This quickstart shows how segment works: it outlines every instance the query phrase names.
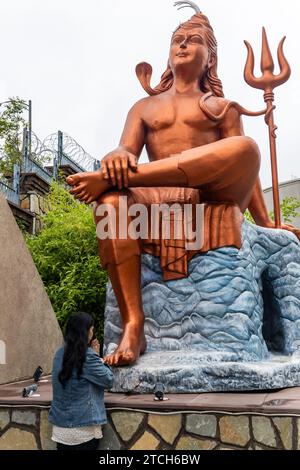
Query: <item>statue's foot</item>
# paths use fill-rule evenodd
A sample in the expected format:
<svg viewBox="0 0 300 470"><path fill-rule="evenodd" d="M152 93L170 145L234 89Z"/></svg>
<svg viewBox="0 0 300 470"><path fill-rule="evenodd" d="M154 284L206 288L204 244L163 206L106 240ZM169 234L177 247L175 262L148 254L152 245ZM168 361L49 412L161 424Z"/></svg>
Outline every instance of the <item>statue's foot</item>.
<svg viewBox="0 0 300 470"><path fill-rule="evenodd" d="M129 365L133 363L138 359L140 355L144 353L146 349L146 340L143 329L143 324L141 327L140 325L136 326L127 325L122 336L120 343L116 350L111 354L105 357L104 360L108 365L116 367L119 366Z"/></svg>
<svg viewBox="0 0 300 470"><path fill-rule="evenodd" d="M93 172L79 173L69 176L66 180L69 185L73 187L70 192L77 199L88 204L98 199L101 194L106 191L110 187L107 181L105 181L100 170Z"/></svg>

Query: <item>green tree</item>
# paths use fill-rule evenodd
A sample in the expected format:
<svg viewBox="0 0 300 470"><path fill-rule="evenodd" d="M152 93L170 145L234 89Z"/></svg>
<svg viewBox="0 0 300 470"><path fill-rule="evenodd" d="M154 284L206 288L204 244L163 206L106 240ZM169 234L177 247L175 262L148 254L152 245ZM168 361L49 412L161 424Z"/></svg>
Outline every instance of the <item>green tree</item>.
<svg viewBox="0 0 300 470"><path fill-rule="evenodd" d="M299 216L299 214L298 210L300 207L300 200L294 197L285 197L282 202L281 205L281 211L283 222L288 224L292 224L295 217ZM272 211L271 210L270 215L271 219L274 220L274 212Z"/></svg>
<svg viewBox="0 0 300 470"><path fill-rule="evenodd" d="M103 334L103 325L107 276L106 271L101 269L97 252L97 242L92 212L91 208L79 203L59 184L53 182L48 199L50 209L44 217L43 222L44 226L41 232L35 236L26 235L26 241L45 286L61 327L63 328L70 314L76 311L85 311L91 314L95 320L95 332L101 341Z"/></svg>
<svg viewBox="0 0 300 470"><path fill-rule="evenodd" d="M12 175L14 164L20 163L22 156L21 146L22 140L21 131L25 124L25 121L23 117L23 113L27 106L26 102L18 97L14 98L10 98L7 102L2 104L3 108L1 108L0 117L0 173L7 175Z"/></svg>
<svg viewBox="0 0 300 470"><path fill-rule="evenodd" d="M0 115L0 175L8 176L12 176L14 164L20 164L22 160L22 151L23 129L26 124L24 117L24 111L27 109L28 105L23 99L17 98L11 98L6 102L2 104ZM42 166L52 158L47 151L41 154L38 154L31 150L30 158L38 164Z"/></svg>

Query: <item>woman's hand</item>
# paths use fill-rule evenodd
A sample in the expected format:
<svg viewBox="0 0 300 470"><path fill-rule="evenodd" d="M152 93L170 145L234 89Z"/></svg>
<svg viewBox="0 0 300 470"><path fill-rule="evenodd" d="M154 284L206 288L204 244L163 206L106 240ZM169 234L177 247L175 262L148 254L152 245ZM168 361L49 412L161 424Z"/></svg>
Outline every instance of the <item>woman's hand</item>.
<svg viewBox="0 0 300 470"><path fill-rule="evenodd" d="M128 187L128 172L129 168L133 171L137 171L137 157L131 153L125 150L120 148L113 151L106 155L101 161L101 169L103 176L105 180L109 180L113 186L118 186L119 191L120 190Z"/></svg>
<svg viewBox="0 0 300 470"><path fill-rule="evenodd" d="M94 339L91 343L91 347L99 356L100 354L100 344L98 340L96 339Z"/></svg>

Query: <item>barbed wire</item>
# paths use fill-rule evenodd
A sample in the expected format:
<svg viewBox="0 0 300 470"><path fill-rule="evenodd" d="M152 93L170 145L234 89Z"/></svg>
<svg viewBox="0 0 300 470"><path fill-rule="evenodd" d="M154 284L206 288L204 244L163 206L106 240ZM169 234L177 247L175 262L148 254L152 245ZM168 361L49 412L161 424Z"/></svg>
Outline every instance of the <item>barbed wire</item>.
<svg viewBox="0 0 300 470"><path fill-rule="evenodd" d="M7 200L17 205L20 205L20 187L21 175L28 172L35 173L50 184L53 178L57 179L58 172L59 168L65 165L70 166L74 172L93 171L100 166L99 161L95 159L88 153L84 149L75 139L68 134L60 132L50 134L43 141L31 130L30 135L28 129L25 128L17 134L16 145L14 151L13 161L10 161L11 156L5 152L5 139L0 139L0 190Z"/></svg>
<svg viewBox="0 0 300 470"><path fill-rule="evenodd" d="M50 134L46 138L42 140L31 130L30 149L29 148L29 134L21 130L18 134L18 151L20 155L22 166L25 164L24 158L24 145L27 149L25 155L43 169L47 172L51 171L49 167L54 167L54 163L55 157L61 164L61 161L67 158L70 164L72 161L77 171L92 171L99 166L99 162L88 153L84 149L75 139L68 134L59 132ZM0 145L0 160L7 157L2 147Z"/></svg>
<svg viewBox="0 0 300 470"><path fill-rule="evenodd" d="M40 165L49 165L49 166L53 165L53 162L56 155L56 151L52 148L48 147L46 142L39 139L37 135L33 132L31 134L31 155L30 155L32 159L37 160Z"/></svg>
<svg viewBox="0 0 300 470"><path fill-rule="evenodd" d="M62 150L64 155L65 155L86 171L93 171L94 165L97 160L84 150L84 148L72 137L68 133L63 133L63 145ZM53 133L46 137L43 141L43 147L53 153L53 154L58 152L59 140L58 133Z"/></svg>

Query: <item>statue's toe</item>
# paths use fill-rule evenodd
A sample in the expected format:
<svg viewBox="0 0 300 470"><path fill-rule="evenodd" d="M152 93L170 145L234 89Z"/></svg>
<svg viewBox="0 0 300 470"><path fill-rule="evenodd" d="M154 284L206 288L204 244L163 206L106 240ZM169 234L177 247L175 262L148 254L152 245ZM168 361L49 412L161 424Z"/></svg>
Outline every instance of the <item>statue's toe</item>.
<svg viewBox="0 0 300 470"><path fill-rule="evenodd" d="M82 175L83 174L79 173L67 177L66 181L69 185L73 186L79 184L82 179Z"/></svg>
<svg viewBox="0 0 300 470"><path fill-rule="evenodd" d="M79 183L81 184L77 185L70 190L70 193L74 195L76 194L85 193L85 191L86 185L83 183Z"/></svg>

